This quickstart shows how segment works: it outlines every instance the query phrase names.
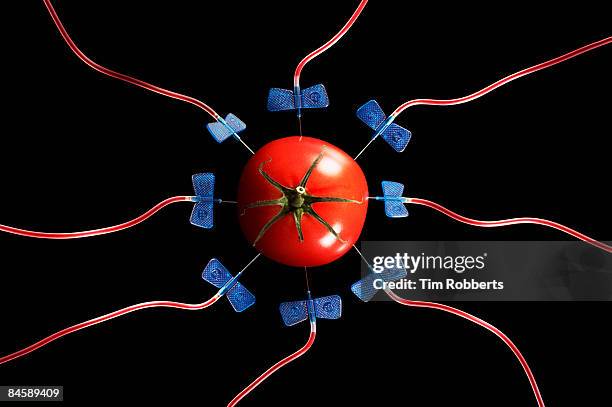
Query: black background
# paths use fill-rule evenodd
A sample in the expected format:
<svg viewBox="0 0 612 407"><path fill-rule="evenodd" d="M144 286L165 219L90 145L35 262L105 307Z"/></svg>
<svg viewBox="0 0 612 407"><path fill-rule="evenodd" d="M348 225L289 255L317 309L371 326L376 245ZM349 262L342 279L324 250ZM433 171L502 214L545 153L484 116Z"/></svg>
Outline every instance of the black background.
<svg viewBox="0 0 612 407"><path fill-rule="evenodd" d="M2 45L3 127L0 143L1 223L43 231L71 231L111 225L130 219L167 196L191 193L191 173L215 171L220 198L233 199L247 151L232 140L218 146L202 127L211 119L197 108L108 78L88 68L66 48L41 1L3 3ZM486 219L532 215L557 220L597 238L609 239L610 105L612 49L606 47L512 83L475 102L455 107L417 107L404 113L397 122L413 131L413 140L401 155L379 140L359 159L373 193L383 179L405 182L409 195L435 200L465 215ZM445 98L465 95L504 76L612 34L603 12L588 4L535 6L530 3L480 7L372 1L348 35L331 50L305 67L302 86L325 82L332 104L326 111L306 112L303 133L328 140L354 156L368 140L369 132L353 115L357 106L375 97L388 113L405 100L420 97ZM290 87L296 62L335 33L352 12L358 1L157 3L111 1L54 3L67 29L82 50L99 64L204 100L222 114L234 112L249 125L242 137L255 148L296 131L295 115L266 112L265 101L269 87ZM68 336L26 357L0 366L0 385L64 385L66 402L83 406L93 399L105 402L125 399L135 404L164 400L180 405L223 405L270 365L305 343L308 326L283 328L277 309L279 302L304 297L303 273L261 258L244 275L243 282L257 294L257 305L243 314L234 313L224 299L205 311L147 310ZM244 400L244 405L479 405L536 405L527 380L512 352L494 335L453 315L383 303L361 304L347 289L360 273L359 258L352 252L334 264L311 270L314 295L341 294L345 313L340 321L320 321L317 342L308 354L276 374ZM205 231L188 224L189 204L176 204L138 227L113 235L73 241L42 241L0 234L0 353L10 353L66 326L138 302L155 299L200 302L215 292L200 277L201 269L214 255L235 272L255 255L240 233L232 206L218 207L215 230ZM609 303L465 303L458 306L496 325L514 340L529 361L548 405L597 405L609 404L610 333L605 330L611 308ZM373 203L362 237L368 240L564 240L557 231L535 226L483 230L460 224L424 208L412 208L410 218L392 221Z"/></svg>

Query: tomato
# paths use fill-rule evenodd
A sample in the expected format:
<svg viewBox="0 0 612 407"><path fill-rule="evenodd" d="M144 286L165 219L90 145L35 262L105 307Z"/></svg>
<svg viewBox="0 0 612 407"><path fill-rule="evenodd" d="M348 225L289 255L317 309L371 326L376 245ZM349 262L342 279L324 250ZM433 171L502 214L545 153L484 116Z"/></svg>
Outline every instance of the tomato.
<svg viewBox="0 0 612 407"><path fill-rule="evenodd" d="M239 222L247 240L265 256L280 263L292 266L316 266L330 263L345 254L357 240L363 227L368 207L368 191L366 179L359 165L342 150L326 142L315 138L294 136L275 140L264 146L248 161L241 177L238 194Z"/></svg>

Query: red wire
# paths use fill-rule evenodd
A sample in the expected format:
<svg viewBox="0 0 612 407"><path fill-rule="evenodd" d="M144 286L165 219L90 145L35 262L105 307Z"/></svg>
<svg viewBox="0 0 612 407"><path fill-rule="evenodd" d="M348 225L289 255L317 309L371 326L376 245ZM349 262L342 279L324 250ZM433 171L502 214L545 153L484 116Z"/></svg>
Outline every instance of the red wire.
<svg viewBox="0 0 612 407"><path fill-rule="evenodd" d="M545 219L526 217L506 219L502 220L488 221L477 220L460 215L434 202L428 200L416 198L408 198L408 203L412 203L429 207L438 211L460 222L474 226L485 227L493 227L506 226L520 224L536 224L554 228L592 245L607 252L612 253L612 247L602 242L600 242L564 225Z"/></svg>
<svg viewBox="0 0 612 407"><path fill-rule="evenodd" d="M156 93L192 104L203 110L216 120L220 117L212 108L203 102L197 99L159 87L135 78L112 70L104 67L98 64L86 56L76 45L64 27L54 8L49 0L43 0L44 3L63 39L78 58L95 70L111 77L143 88Z"/></svg>
<svg viewBox="0 0 612 407"><path fill-rule="evenodd" d="M71 239L96 236L115 232L129 228L138 224L146 220L165 207L176 202L191 202L191 196L176 196L164 200L157 204L146 212L134 219L115 226L85 231L60 233L46 232L41 232L26 230L4 225L0 225L0 231L22 236L43 239Z"/></svg>
<svg viewBox="0 0 612 407"><path fill-rule="evenodd" d="M487 322L464 311L442 304L423 301L415 301L404 299L398 296L390 290L386 290L386 293L395 301L403 305L414 307L429 308L440 310L462 317L490 331L503 340L506 345L510 348L521 364L528 378L537 401L539 407L544 407L544 402L534 376L526 360L516 345L499 329Z"/></svg>
<svg viewBox="0 0 612 407"><path fill-rule="evenodd" d="M525 69L505 77L479 91L473 93L467 96L454 99L416 99L406 102L398 107L391 115L395 117L410 106L421 105L456 105L471 101L480 97L514 80L565 61L592 50L606 45L612 43L612 36L592 43L560 56L534 66Z"/></svg>
<svg viewBox="0 0 612 407"><path fill-rule="evenodd" d="M55 333L25 348L0 358L0 365L10 361L24 356L62 337L85 328L98 324L141 309L161 307L166 308L175 308L187 310L200 310L208 307L216 302L220 297L217 295L202 303L196 304L191 304L169 301L154 301L141 303L130 306L101 316L69 327Z"/></svg>
<svg viewBox="0 0 612 407"><path fill-rule="evenodd" d="M227 407L231 407L235 406L247 395L271 375L283 367L306 353L314 343L316 335L316 321L311 324L311 331L308 340L304 346L297 351L281 360L267 370L232 399Z"/></svg>
<svg viewBox="0 0 612 407"><path fill-rule="evenodd" d="M353 25L367 4L368 0L361 0L361 1L354 13L340 31L324 44L304 57L297 66L294 75L294 87L299 87L299 81L301 73L305 65L313 59L327 50L343 37Z"/></svg>

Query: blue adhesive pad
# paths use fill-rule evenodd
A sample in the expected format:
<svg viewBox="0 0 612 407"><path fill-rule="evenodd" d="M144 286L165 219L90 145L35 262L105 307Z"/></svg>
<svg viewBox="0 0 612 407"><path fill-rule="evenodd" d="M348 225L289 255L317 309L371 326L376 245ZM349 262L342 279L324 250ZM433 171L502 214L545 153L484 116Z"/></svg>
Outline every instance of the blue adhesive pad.
<svg viewBox="0 0 612 407"><path fill-rule="evenodd" d="M394 123L392 123L381 133L381 137L397 152L403 152L411 138L411 132L408 130Z"/></svg>
<svg viewBox="0 0 612 407"><path fill-rule="evenodd" d="M404 185L400 183L388 181L382 181L382 186L384 199L385 211L386 216L393 218L405 217L409 215L408 211L404 204L404 200L402 196L404 189Z"/></svg>
<svg viewBox="0 0 612 407"><path fill-rule="evenodd" d="M295 96L294 91L285 89L275 88L271 88L269 92L267 105L268 111L279 111L296 110ZM299 96L301 104L301 108L324 108L329 106L329 97L323 84L318 84L302 90Z"/></svg>
<svg viewBox="0 0 612 407"><path fill-rule="evenodd" d="M325 88L323 84L318 84L311 87L302 90L301 94L302 108L325 108L329 106L329 99Z"/></svg>
<svg viewBox="0 0 612 407"><path fill-rule="evenodd" d="M295 104L294 100L293 91L285 89L275 88L271 88L269 92L267 106L268 111L278 111L295 110Z"/></svg>
<svg viewBox="0 0 612 407"><path fill-rule="evenodd" d="M383 111L379 104L374 100L370 100L363 105L357 109L356 114L358 118L372 129L376 130L385 122L386 116Z"/></svg>
<svg viewBox="0 0 612 407"><path fill-rule="evenodd" d="M245 310L251 306L255 303L255 296L249 291L241 284L238 281L227 293L226 295L230 303L236 312L241 312Z"/></svg>
<svg viewBox="0 0 612 407"><path fill-rule="evenodd" d="M394 123L387 123L387 118L379 104L374 100L370 100L356 110L356 114L359 119L375 131L373 137L380 135L396 152L403 152L411 138L411 132L408 130Z"/></svg>
<svg viewBox="0 0 612 407"><path fill-rule="evenodd" d="M215 175L211 173L200 173L192 176L192 181L196 199L196 203L191 213L190 222L194 225L204 228L209 229L214 226L214 197Z"/></svg>
<svg viewBox="0 0 612 407"><path fill-rule="evenodd" d="M315 314L317 318L328 319L339 319L342 314L342 303L340 295L333 295L329 296L317 298L314 299L314 304Z"/></svg>
<svg viewBox="0 0 612 407"><path fill-rule="evenodd" d="M384 282L396 281L407 276L407 271L403 268L392 268L390 269L386 269L380 273L370 273L362 279L354 283L351 287L351 291L361 300L365 302L369 302L380 289L374 288L375 280L381 280Z"/></svg>
<svg viewBox="0 0 612 407"><path fill-rule="evenodd" d="M214 258L209 261L202 274L202 278L214 286L218 288L222 288L232 277L231 273L227 269L218 259Z"/></svg>
<svg viewBox="0 0 612 407"><path fill-rule="evenodd" d="M206 198L212 198L214 194L215 180L215 175L212 173L200 173L192 175L192 182L195 194L199 197Z"/></svg>
<svg viewBox="0 0 612 407"><path fill-rule="evenodd" d="M351 285L351 290L361 301L366 302L370 301L379 290L374 288L373 284L375 280L378 276L374 274L370 274Z"/></svg>
<svg viewBox="0 0 612 407"><path fill-rule="evenodd" d="M234 133L238 133L246 129L246 124L233 114L229 113L226 117L224 123L222 119L218 121L211 123L207 124L207 128L210 133L217 142L221 143L234 134Z"/></svg>
<svg viewBox="0 0 612 407"><path fill-rule="evenodd" d="M404 185L400 183L391 181L382 181L381 185L382 185L383 194L385 198L392 197L398 198L402 196L404 189Z"/></svg>
<svg viewBox="0 0 612 407"><path fill-rule="evenodd" d="M214 201L208 201L196 202L192 211L190 218L190 223L196 226L201 227L206 229L210 229L214 227Z"/></svg>
<svg viewBox="0 0 612 407"><path fill-rule="evenodd" d="M279 305L279 309L283 321L286 326L291 326L308 319L307 301L294 301L292 302L284 302Z"/></svg>
<svg viewBox="0 0 612 407"><path fill-rule="evenodd" d="M233 113L229 113L226 117L225 120L228 125L237 133L238 133L246 129L246 124L242 121L235 115Z"/></svg>

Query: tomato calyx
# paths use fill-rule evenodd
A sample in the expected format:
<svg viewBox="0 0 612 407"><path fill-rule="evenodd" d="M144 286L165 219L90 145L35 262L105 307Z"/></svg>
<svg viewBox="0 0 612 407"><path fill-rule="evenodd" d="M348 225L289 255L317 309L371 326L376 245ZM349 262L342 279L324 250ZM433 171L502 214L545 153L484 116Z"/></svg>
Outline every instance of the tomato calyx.
<svg viewBox="0 0 612 407"><path fill-rule="evenodd" d="M303 243L302 219L305 214L312 217L321 224L340 241L345 242L328 222L319 215L314 209L312 205L316 203L327 202L336 202L362 204L360 201L338 197L322 197L309 194L306 189L307 183L313 171L323 157L325 150L324 146L322 151L312 163L297 187L290 187L283 185L274 179L267 173L263 169L264 164L270 160L265 161L259 164L258 170L265 180L282 194L281 198L253 202L245 206L240 216L245 214L246 210L259 207L274 206L280 206L281 208L272 218L268 220L260 230L253 244L254 247L270 228L274 224L287 215L292 215L295 223L299 241Z"/></svg>

